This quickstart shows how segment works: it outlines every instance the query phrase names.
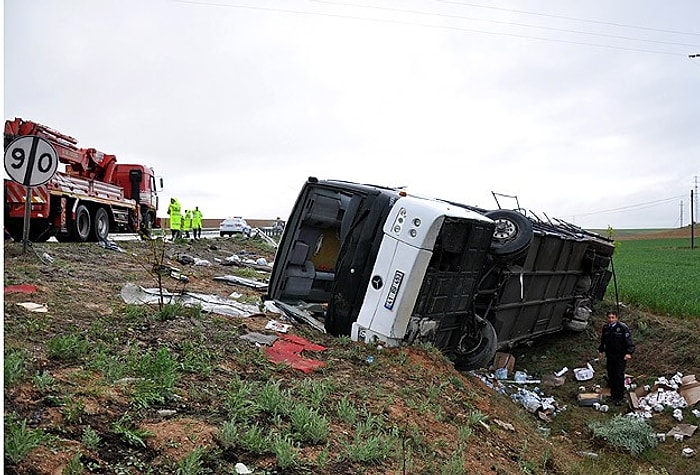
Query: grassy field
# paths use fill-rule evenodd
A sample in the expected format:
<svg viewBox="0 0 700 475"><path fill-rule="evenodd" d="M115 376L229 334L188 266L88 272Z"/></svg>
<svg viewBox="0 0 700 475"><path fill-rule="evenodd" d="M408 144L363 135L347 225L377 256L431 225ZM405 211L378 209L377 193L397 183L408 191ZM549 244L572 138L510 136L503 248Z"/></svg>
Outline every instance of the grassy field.
<svg viewBox="0 0 700 475"><path fill-rule="evenodd" d="M650 311L673 315L683 318L700 317L700 248L691 249L689 240L680 238L623 240L617 241L614 263L620 300L628 304L633 304ZM614 286L608 287L608 295L614 297Z"/></svg>

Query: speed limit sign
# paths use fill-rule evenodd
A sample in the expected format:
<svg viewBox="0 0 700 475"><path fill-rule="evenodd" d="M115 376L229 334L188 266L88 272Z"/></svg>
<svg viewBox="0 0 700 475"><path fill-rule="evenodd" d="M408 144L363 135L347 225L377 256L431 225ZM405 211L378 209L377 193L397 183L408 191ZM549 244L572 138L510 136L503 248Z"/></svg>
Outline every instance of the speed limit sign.
<svg viewBox="0 0 700 475"><path fill-rule="evenodd" d="M54 147L46 140L37 136L24 136L14 140L6 149L4 163L7 174L16 182L28 187L42 185L52 179L58 169L58 158Z"/></svg>

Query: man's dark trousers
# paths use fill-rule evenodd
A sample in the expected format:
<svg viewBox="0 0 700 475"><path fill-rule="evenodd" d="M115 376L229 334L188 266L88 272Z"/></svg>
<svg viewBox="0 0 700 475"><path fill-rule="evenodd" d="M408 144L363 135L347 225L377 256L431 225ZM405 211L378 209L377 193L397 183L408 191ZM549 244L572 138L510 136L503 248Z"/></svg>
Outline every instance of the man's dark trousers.
<svg viewBox="0 0 700 475"><path fill-rule="evenodd" d="M623 355L615 357L613 356L607 356L607 372L609 380L608 382L611 390L611 398L614 400L621 400L624 396L624 386L626 362Z"/></svg>

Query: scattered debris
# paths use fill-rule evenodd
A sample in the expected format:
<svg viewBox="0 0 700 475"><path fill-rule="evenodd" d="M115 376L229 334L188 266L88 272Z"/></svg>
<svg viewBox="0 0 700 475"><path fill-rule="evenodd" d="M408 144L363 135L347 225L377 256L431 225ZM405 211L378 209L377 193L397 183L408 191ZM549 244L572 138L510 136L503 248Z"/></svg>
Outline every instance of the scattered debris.
<svg viewBox="0 0 700 475"><path fill-rule="evenodd" d="M232 275L227 275L223 276L215 277L212 279L218 281L223 281L231 285L241 285L256 289L257 290L266 290L268 285L267 283L261 282L253 279L249 279Z"/></svg>
<svg viewBox="0 0 700 475"><path fill-rule="evenodd" d="M689 406L693 406L700 402L700 382L697 381L694 374L681 377L681 384L679 388L679 393L686 401ZM696 414L694 410L693 413L697 416L695 417L700 417L700 412Z"/></svg>
<svg viewBox="0 0 700 475"><path fill-rule="evenodd" d="M126 251L119 246L114 242L109 240L100 240L97 244L108 250L113 250L122 253L126 253ZM52 259L49 260L52 262Z"/></svg>
<svg viewBox="0 0 700 475"><path fill-rule="evenodd" d="M162 301L165 304L179 304L187 307L200 306L202 311L237 317L242 317L249 316L260 313L258 307L250 304L243 304L239 302L214 295L202 294L190 292L172 293L164 289L161 296L159 288L144 288L132 283L126 283L121 290L121 296L124 302L128 304L157 304Z"/></svg>
<svg viewBox="0 0 700 475"><path fill-rule="evenodd" d="M498 419L494 419L494 423L503 428L510 431L515 432L515 429L513 425L509 423L505 422L502 421Z"/></svg>
<svg viewBox="0 0 700 475"><path fill-rule="evenodd" d="M326 333L324 324L312 316L310 312L307 311L299 306L292 306L275 299L274 303L283 313L289 317L308 324L313 328L323 333Z"/></svg>
<svg viewBox="0 0 700 475"><path fill-rule="evenodd" d="M312 343L296 335L284 335L274 342L271 348L265 350L268 360L274 363L284 363L289 364L292 368L297 369L305 373L310 373L319 368L327 365L322 361L310 359L301 356L301 352L305 350L310 351L322 351L327 349L323 346Z"/></svg>
<svg viewBox="0 0 700 475"><path fill-rule="evenodd" d="M594 392L580 392L577 396L579 406L593 406L602 402L602 394Z"/></svg>
<svg viewBox="0 0 700 475"><path fill-rule="evenodd" d="M554 375L546 375L541 378L541 384L544 386L553 387L557 387L562 386L565 382L565 377L561 376L557 376L553 374Z"/></svg>
<svg viewBox="0 0 700 475"><path fill-rule="evenodd" d="M30 284L19 284L15 285L4 286L4 294L15 293L24 293L29 294L33 293L37 291L37 286Z"/></svg>
<svg viewBox="0 0 700 475"><path fill-rule="evenodd" d="M44 304L40 304L32 302L23 302L21 303L17 303L18 306L22 307L31 312L44 313L48 312L48 307Z"/></svg>
<svg viewBox="0 0 700 475"><path fill-rule="evenodd" d="M275 320L270 320L265 327L266 330L272 330L277 332L286 333L287 333L290 327L290 325L281 323Z"/></svg>
<svg viewBox="0 0 700 475"><path fill-rule="evenodd" d="M178 254L173 257L174 259L175 260L181 264L186 265L190 265L194 264L195 260L196 259L192 256L188 254Z"/></svg>
<svg viewBox="0 0 700 475"><path fill-rule="evenodd" d="M172 266L161 264L154 264L152 268L152 273L163 276L168 276L178 281L185 283L189 283L189 278L181 273L180 269Z"/></svg>
<svg viewBox="0 0 700 475"><path fill-rule="evenodd" d="M258 345L262 346L263 345L270 346L279 338L274 335L267 335L256 332L251 332L246 334L239 337L240 339L250 341Z"/></svg>
<svg viewBox="0 0 700 475"><path fill-rule="evenodd" d="M564 375L569 369L568 367L564 366L562 369L554 373L554 374L556 377L560 377Z"/></svg>
<svg viewBox="0 0 700 475"><path fill-rule="evenodd" d="M509 374L513 374L516 359L512 354L503 352L496 352L493 362L490 369L493 371L495 370L497 380L498 379L507 379Z"/></svg>
<svg viewBox="0 0 700 475"><path fill-rule="evenodd" d="M680 409L687 407L694 398L700 390L700 383L696 383L694 374L684 378L681 373L677 373L670 379L663 377L658 378L652 387L648 385L640 388L636 388L629 392L630 404L633 410L633 415L645 418L650 418L654 412L663 412L666 408L670 408L674 409L673 417L680 422L682 419L682 412ZM684 391L684 396L678 391ZM685 396L689 396L687 400Z"/></svg>
<svg viewBox="0 0 700 475"><path fill-rule="evenodd" d="M228 266L249 267L259 271L270 272L272 271L272 266L268 263L266 259L262 258L253 259L247 258L242 258L238 255L232 255L222 260L220 259L215 259L215 261L221 265Z"/></svg>
<svg viewBox="0 0 700 475"><path fill-rule="evenodd" d="M696 451L694 449L687 447L682 450L682 455L685 457L689 458L695 455Z"/></svg>
<svg viewBox="0 0 700 475"><path fill-rule="evenodd" d="M244 475L254 473L244 464L239 462L235 464L234 468L237 474L242 475Z"/></svg>
<svg viewBox="0 0 700 475"><path fill-rule="evenodd" d="M685 438L690 437L694 434L698 427L694 425L686 424L678 424L666 433L666 437L674 437L674 440L681 441Z"/></svg>
<svg viewBox="0 0 700 475"><path fill-rule="evenodd" d="M598 458L598 454L593 452L583 451L578 451L577 454L585 458L597 459Z"/></svg>
<svg viewBox="0 0 700 475"><path fill-rule="evenodd" d="M198 266L211 266L211 262L209 260L197 258L195 256L193 265Z"/></svg>
<svg viewBox="0 0 700 475"><path fill-rule="evenodd" d="M573 369L575 378L578 381L585 381L589 380L593 378L595 372L592 366L588 362L587 367L583 368L577 368Z"/></svg>

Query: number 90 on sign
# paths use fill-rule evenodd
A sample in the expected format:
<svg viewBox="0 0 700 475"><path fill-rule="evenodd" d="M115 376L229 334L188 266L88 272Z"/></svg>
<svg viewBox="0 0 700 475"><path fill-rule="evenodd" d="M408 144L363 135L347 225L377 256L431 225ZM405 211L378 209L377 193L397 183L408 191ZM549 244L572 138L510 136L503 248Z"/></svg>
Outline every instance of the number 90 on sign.
<svg viewBox="0 0 700 475"><path fill-rule="evenodd" d="M54 147L46 140L36 136L26 136L15 139L6 149L4 163L6 172L14 181L26 186L37 186L46 183L55 175L58 165L58 158Z"/></svg>

